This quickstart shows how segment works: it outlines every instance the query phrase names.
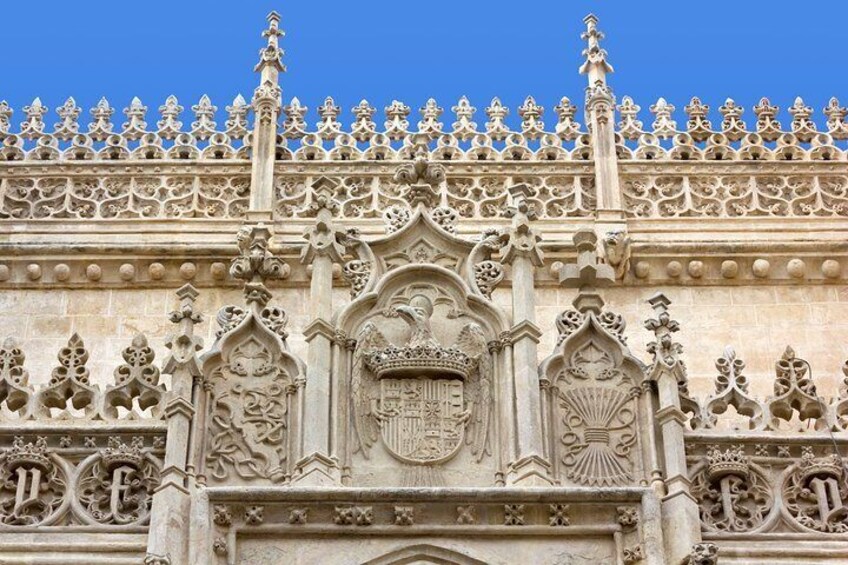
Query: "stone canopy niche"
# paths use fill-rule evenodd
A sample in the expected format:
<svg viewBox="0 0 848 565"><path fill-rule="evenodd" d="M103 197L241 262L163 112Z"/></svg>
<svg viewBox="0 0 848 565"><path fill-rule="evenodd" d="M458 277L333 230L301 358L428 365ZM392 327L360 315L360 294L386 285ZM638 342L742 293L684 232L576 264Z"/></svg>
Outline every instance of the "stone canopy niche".
<svg viewBox="0 0 848 565"><path fill-rule="evenodd" d="M337 329L352 339L343 380L351 403L341 408L348 411L350 425L348 453L351 481L353 485L456 486L493 484L499 465L497 393L503 375L490 350L490 344L507 326L503 312L473 291L452 267L457 270L474 246L443 230L422 206L402 229L368 246L375 269L361 294L339 313ZM441 240L440 258L455 258L437 265L424 255L405 264L386 262L378 255L384 249L417 248L422 242Z"/></svg>

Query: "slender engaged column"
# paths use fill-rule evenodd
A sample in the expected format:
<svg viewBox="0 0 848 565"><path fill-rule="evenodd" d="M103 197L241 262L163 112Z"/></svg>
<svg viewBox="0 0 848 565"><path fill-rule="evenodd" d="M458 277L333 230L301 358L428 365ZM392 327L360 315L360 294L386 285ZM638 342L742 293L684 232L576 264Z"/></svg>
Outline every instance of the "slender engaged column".
<svg viewBox="0 0 848 565"><path fill-rule="evenodd" d="M670 318L668 311L670 301L660 292L648 300L655 312L656 318L645 321L645 326L656 334L656 341L648 346L655 356L649 377L657 384L658 398L658 407L656 418L660 428L665 476L665 496L662 501L662 517L666 555L672 563L679 562L688 556L693 545L701 541L701 529L698 504L691 494L685 455L685 440L684 436L686 416L681 409L681 394L685 393L686 377L685 367L680 357L682 347L673 341L673 333L679 330L679 324Z"/></svg>
<svg viewBox="0 0 848 565"><path fill-rule="evenodd" d="M169 556L174 564L188 561L188 520L191 503L191 493L187 484L187 463L189 458L192 420L196 410L191 401L196 395L193 389L201 374L197 353L202 347L202 340L194 334L194 325L201 322L201 316L194 311L194 304L199 292L190 285L185 285L176 292L180 302L179 308L170 315L171 321L180 326L178 332L166 343L171 352L165 361L163 372L172 375L172 391L164 412L167 423L167 439L160 485L153 496L147 550L149 556Z"/></svg>
<svg viewBox="0 0 848 565"><path fill-rule="evenodd" d="M513 203L509 210L513 220L508 240L503 252L504 262L512 264L512 288L513 322L510 339L512 344L511 385L515 411L510 416L515 420L515 459L509 463L506 483L533 486L551 485L550 464L544 457L541 399L541 393L538 375L538 353L537 348L541 332L535 324L535 268L542 265L542 253L538 246L539 236L530 228L530 221L536 214L526 200L531 193L528 186L521 184L508 188Z"/></svg>
<svg viewBox="0 0 848 565"><path fill-rule="evenodd" d="M341 262L344 249L339 240L341 233L333 223L333 216L339 205L332 197L335 183L323 177L313 183L309 211L316 218L315 225L305 233L308 243L301 256L302 262L311 266L310 309L312 320L304 332L308 344L307 369L304 404L307 421L302 422L303 444L303 458L297 463L294 480L298 483L312 485L341 484L341 472L339 462L332 452L333 428L333 405L338 402L338 393L332 387L333 345L335 330L330 321L333 313L332 298L333 262Z"/></svg>

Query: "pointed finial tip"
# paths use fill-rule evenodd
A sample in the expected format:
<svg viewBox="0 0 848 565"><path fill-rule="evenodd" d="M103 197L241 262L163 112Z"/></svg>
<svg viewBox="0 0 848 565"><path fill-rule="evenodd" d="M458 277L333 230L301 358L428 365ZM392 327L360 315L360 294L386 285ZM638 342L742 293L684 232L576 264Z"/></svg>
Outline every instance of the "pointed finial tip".
<svg viewBox="0 0 848 565"><path fill-rule="evenodd" d="M266 18L269 23L274 22L279 23L281 19L280 15L276 10L272 10L272 11L268 13L267 18Z"/></svg>
<svg viewBox="0 0 848 565"><path fill-rule="evenodd" d="M597 16L592 13L588 13L583 20L585 24L597 24L598 20Z"/></svg>

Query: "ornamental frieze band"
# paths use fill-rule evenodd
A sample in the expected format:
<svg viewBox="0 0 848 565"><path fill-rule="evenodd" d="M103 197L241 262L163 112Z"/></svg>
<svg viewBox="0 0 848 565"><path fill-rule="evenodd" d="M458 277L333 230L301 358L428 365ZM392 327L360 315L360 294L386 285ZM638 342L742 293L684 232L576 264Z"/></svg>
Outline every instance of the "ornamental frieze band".
<svg viewBox="0 0 848 565"><path fill-rule="evenodd" d="M135 98L120 112L104 98L86 115L72 97L52 111L39 99L18 110L0 101L0 302L6 330L0 354L0 563L195 565L277 564L671 565L844 563L848 552L848 298L848 111L833 97L819 116L799 96L783 110L766 98L747 110L730 99L713 110L698 99L640 105L614 91L597 17L585 17L582 103L564 96L548 109L532 97L509 109L496 98L479 110L465 97L446 110L431 98L417 112L399 100L379 109L364 100L346 114L331 97L311 109L285 91L281 17L272 11L262 37L256 90L219 109L206 95L190 106L170 95L158 108Z"/></svg>

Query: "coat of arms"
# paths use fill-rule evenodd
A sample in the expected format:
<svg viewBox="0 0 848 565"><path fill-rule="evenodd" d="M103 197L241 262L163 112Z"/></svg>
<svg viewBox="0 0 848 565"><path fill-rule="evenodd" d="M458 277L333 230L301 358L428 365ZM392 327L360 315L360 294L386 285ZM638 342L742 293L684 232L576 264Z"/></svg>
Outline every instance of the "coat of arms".
<svg viewBox="0 0 848 565"><path fill-rule="evenodd" d="M411 333L404 345L395 345L388 340L373 321L366 323L358 335L353 359L352 386L356 430L361 450L366 457L369 449L380 436L390 454L404 463L414 465L432 465L446 462L456 454L464 443L469 444L478 461L489 451L488 430L491 408L492 364L483 330L477 323L465 324L453 345L445 347L434 338L430 322L434 310L432 301L424 294L415 294L406 304L395 307L393 311L409 325Z"/></svg>

